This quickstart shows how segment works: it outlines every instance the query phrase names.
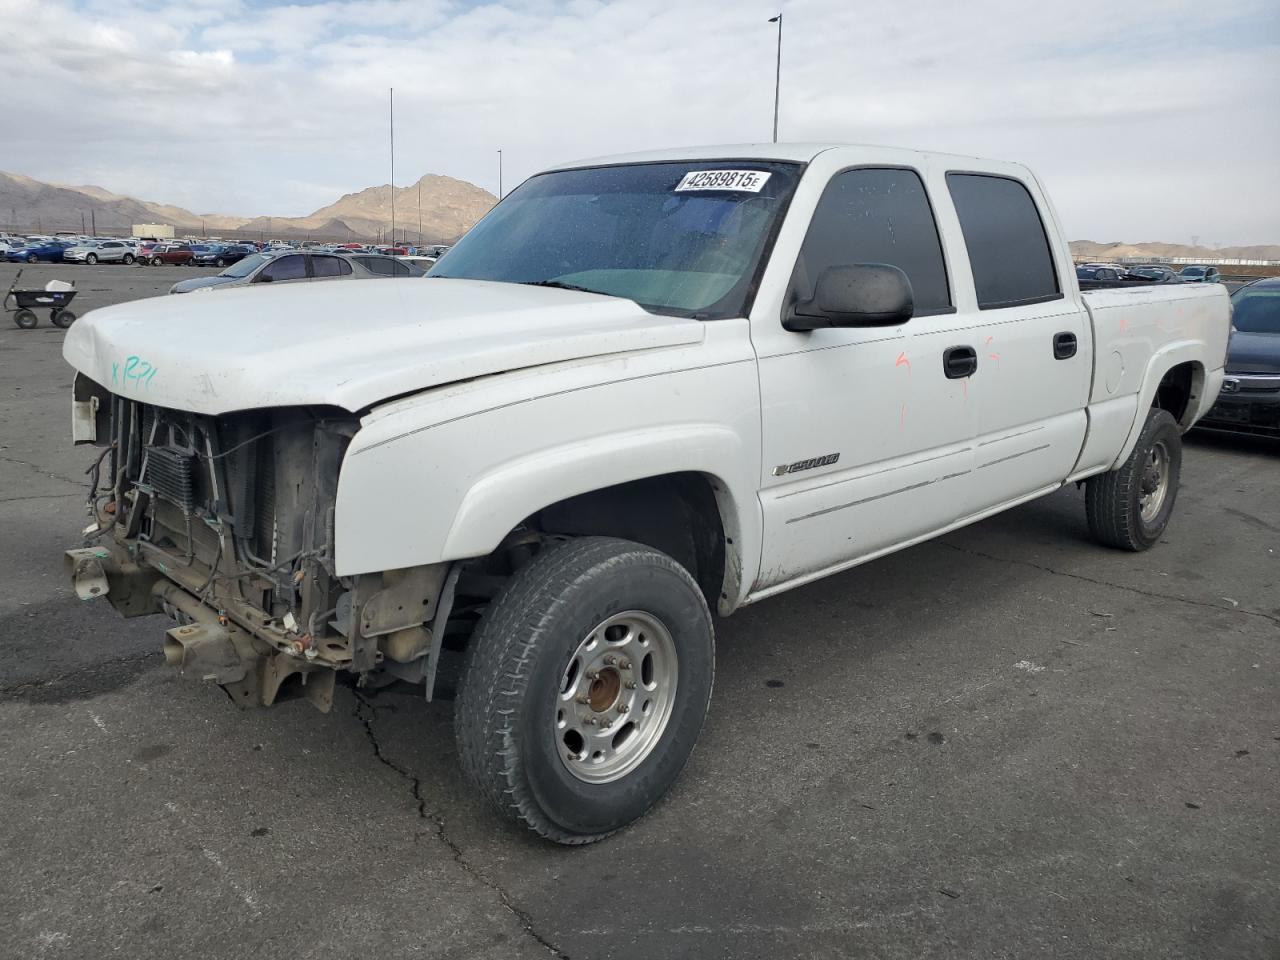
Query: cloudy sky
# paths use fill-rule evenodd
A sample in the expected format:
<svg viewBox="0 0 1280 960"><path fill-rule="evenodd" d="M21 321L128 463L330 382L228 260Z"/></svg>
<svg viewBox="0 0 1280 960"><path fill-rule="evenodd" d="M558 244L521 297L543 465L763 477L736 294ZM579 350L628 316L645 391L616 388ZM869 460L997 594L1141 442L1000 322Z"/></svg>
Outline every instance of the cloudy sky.
<svg viewBox="0 0 1280 960"><path fill-rule="evenodd" d="M88 183L205 212L300 216L351 191L388 181L387 89L396 87L396 180L403 185L430 171L497 188L497 149L504 150L506 187L558 160L655 147L768 139L771 130L775 33L767 18L784 9L781 139L884 143L1021 160L1045 178L1072 239L1280 243L1280 0L1172 0L1141 4L995 0L678 0L511 0L497 3L437 0L0 0L0 57L7 79L0 101L0 169L63 183Z"/></svg>

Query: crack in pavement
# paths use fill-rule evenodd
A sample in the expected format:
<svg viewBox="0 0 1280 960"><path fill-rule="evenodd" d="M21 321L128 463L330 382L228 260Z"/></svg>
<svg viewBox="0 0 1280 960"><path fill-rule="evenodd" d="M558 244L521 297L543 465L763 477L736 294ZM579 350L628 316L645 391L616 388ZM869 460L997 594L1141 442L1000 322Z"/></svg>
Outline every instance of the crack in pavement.
<svg viewBox="0 0 1280 960"><path fill-rule="evenodd" d="M0 456L0 461L11 463L27 467L36 471L44 476L77 486L82 487L87 485L83 478L79 480L71 479L49 471L45 468L35 463L17 458L5 456Z"/></svg>
<svg viewBox="0 0 1280 960"><path fill-rule="evenodd" d="M1264 619L1280 627L1280 616L1244 608L1223 606L1206 601L1170 595L1055 569L1046 565L1030 561L999 556L960 546L940 540L934 540L936 545L964 554L1003 563L1028 567L1054 575L1152 598L1198 606L1220 612L1243 615Z"/></svg>
<svg viewBox="0 0 1280 960"><path fill-rule="evenodd" d="M154 659L158 656L158 652L152 651L144 654L99 661L50 677L34 678L5 686L0 686L0 695L16 693L32 688L50 686L113 666L128 665Z"/></svg>
<svg viewBox="0 0 1280 960"><path fill-rule="evenodd" d="M23 501L66 498L74 498L84 499L84 494L78 492L74 493L23 496L0 498L0 503L5 503Z"/></svg>
<svg viewBox="0 0 1280 960"><path fill-rule="evenodd" d="M354 694L356 705L354 715L364 728L375 758L410 784L412 795L417 803L418 817L432 825L436 837L449 851L454 861L464 872L486 888L494 892L505 909L510 912L527 935L558 960L572 960L569 956L536 929L532 916L516 905L503 887L480 868L469 862L456 842L448 836L443 817L438 811L429 811L422 790L421 779L389 758L384 752L373 728L373 722L377 717L376 708L368 697L356 690Z"/></svg>

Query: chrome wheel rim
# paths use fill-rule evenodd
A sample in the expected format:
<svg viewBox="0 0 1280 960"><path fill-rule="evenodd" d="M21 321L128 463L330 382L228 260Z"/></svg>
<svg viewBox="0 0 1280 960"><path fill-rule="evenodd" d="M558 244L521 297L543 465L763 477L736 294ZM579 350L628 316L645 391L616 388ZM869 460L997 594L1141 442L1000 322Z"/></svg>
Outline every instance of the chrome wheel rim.
<svg viewBox="0 0 1280 960"><path fill-rule="evenodd" d="M664 624L650 613L632 610L619 613L600 623L580 641L563 671L555 698L554 734L562 762L574 777L588 783L610 783L630 773L650 756L663 734L672 714L679 669L674 640Z"/></svg>
<svg viewBox="0 0 1280 960"><path fill-rule="evenodd" d="M1146 523L1150 523L1158 516L1167 498L1170 482L1170 457L1166 444L1162 441L1154 444L1147 457L1140 482L1140 493L1139 502L1141 518Z"/></svg>

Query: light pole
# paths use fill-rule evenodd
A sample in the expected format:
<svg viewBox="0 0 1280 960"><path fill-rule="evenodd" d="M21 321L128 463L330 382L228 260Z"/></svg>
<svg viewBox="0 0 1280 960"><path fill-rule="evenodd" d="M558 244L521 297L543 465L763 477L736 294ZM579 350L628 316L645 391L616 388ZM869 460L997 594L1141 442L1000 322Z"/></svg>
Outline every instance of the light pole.
<svg viewBox="0 0 1280 960"><path fill-rule="evenodd" d="M418 242L418 246L421 246L423 242L422 237L422 223L421 200L421 178L420 178L417 185L418 224L418 231L419 237Z"/></svg>
<svg viewBox="0 0 1280 960"><path fill-rule="evenodd" d="M390 163L391 175L390 192L391 214L391 241L394 245L395 224L394 147L394 88L390 88Z"/></svg>
<svg viewBox="0 0 1280 960"><path fill-rule="evenodd" d="M503 195L503 153L502 149L497 149L498 159L499 186L498 195L498 199L501 200Z"/></svg>
<svg viewBox="0 0 1280 960"><path fill-rule="evenodd" d="M777 142L778 138L779 97L780 93L780 69L783 17L781 11L776 17L770 18L769 23L777 23L777 43L775 85L775 96L773 126L773 143Z"/></svg>

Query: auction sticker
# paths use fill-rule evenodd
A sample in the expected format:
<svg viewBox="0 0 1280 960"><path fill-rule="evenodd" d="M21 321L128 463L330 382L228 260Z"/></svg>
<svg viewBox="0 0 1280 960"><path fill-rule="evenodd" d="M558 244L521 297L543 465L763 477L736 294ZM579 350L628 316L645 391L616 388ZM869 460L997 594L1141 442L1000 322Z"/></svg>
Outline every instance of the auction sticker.
<svg viewBox="0 0 1280 960"><path fill-rule="evenodd" d="M701 170L687 173L675 188L676 192L714 190L759 193L772 173L752 170Z"/></svg>

